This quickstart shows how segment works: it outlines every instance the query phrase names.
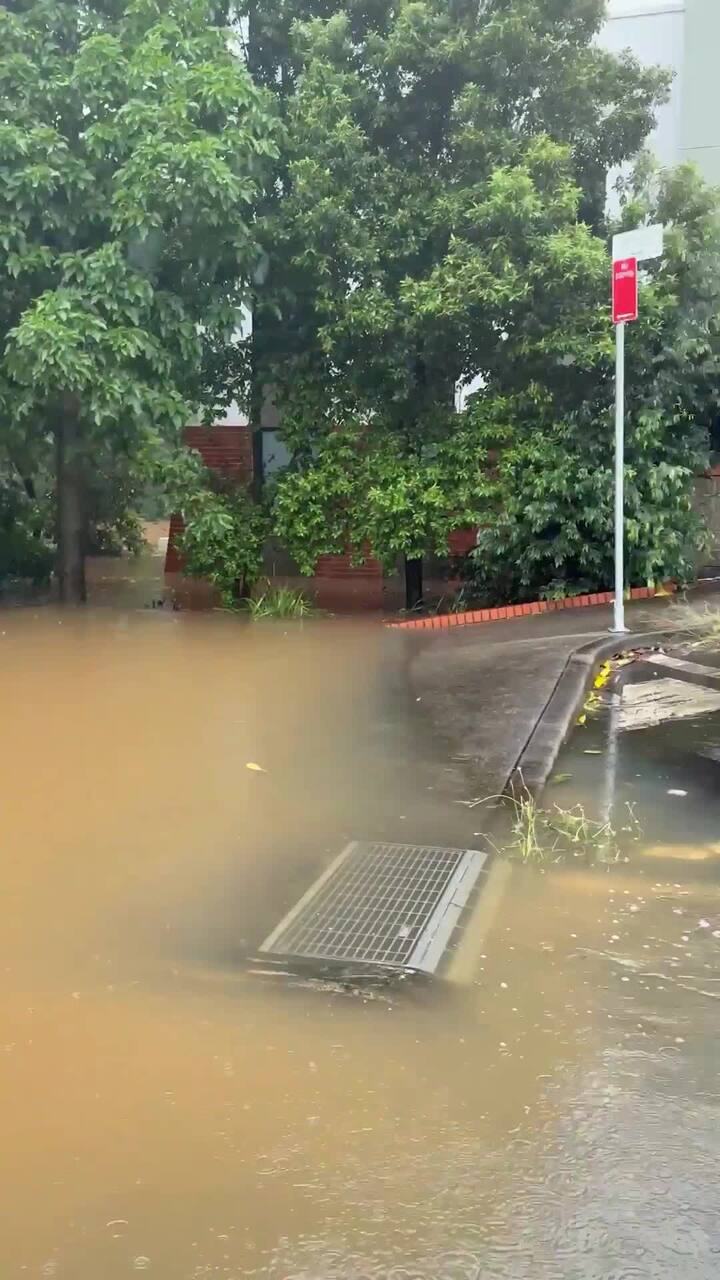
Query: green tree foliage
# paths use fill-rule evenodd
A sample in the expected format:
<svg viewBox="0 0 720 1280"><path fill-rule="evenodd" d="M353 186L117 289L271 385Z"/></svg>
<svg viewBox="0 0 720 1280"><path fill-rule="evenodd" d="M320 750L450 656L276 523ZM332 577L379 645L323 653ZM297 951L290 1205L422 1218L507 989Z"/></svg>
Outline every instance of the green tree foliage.
<svg viewBox="0 0 720 1280"><path fill-rule="evenodd" d="M53 462L56 478L59 586L63 599L84 599L83 546L89 514L87 495L98 450L118 460L119 469L139 456L154 439L176 440L210 381L218 388L217 353L230 345L246 283L258 263L252 212L268 161L276 155L276 127L268 98L255 85L223 26L225 6L206 0L20 0L0 6L0 429L7 453L22 448L30 466Z"/></svg>
<svg viewBox="0 0 720 1280"><path fill-rule="evenodd" d="M118 555L124 552L139 554L145 545L139 508L143 507L147 481L145 471L139 458L119 457L111 448L103 450L96 448L93 453L92 470L88 475L84 498L85 550L88 555Z"/></svg>
<svg viewBox="0 0 720 1280"><path fill-rule="evenodd" d="M183 517L184 531L179 546L187 575L208 581L217 587L224 605L229 607L248 594L261 572L264 545L269 533L268 515L265 504L255 501L249 492L205 468L199 453L191 449L169 452L155 459L158 479L168 497L171 508Z"/></svg>
<svg viewBox="0 0 720 1280"><path fill-rule="evenodd" d="M48 584L53 564L53 549L49 526L50 507L41 486L23 478L14 466L7 464L0 467L0 593L8 582L15 580L29 581L36 585Z"/></svg>
<svg viewBox="0 0 720 1280"><path fill-rule="evenodd" d="M250 66L277 94L287 126L287 142L258 224L270 260L267 280L256 296L255 374L258 385L273 388L296 465L278 484L275 505L278 530L306 569L324 552L370 548L386 562L445 548L452 527L481 520L488 510L488 435L454 413L455 384L480 373L490 402L508 401L504 386L508 365L523 382L563 379L560 356L582 360L608 327L597 301L607 297L605 245L593 232L602 227L607 171L638 151L665 90L665 77L604 52L593 42L605 12L600 0L345 0L267 0L251 13ZM588 271L599 293L573 287Z"/></svg>
<svg viewBox="0 0 720 1280"><path fill-rule="evenodd" d="M695 475L707 464L710 430L717 416L720 379L720 193L704 184L690 165L658 175L644 162L622 187L622 216L617 229L635 227L647 219L667 224L665 258L646 264L642 270L640 320L626 329L627 377L626 524L629 578L635 584L692 579L704 531L692 504ZM579 583L586 590L609 587L613 574L613 349L607 304L600 291L607 287L607 257L597 271L583 270L571 282L574 296L596 320L575 330L576 340L565 348L573 363L550 348L545 373L530 381L523 362L510 361L492 382L501 398L476 397L468 413L479 441L496 450L496 463L489 475L492 518L484 520L471 571L476 590L490 599L531 599L549 588L561 593Z"/></svg>

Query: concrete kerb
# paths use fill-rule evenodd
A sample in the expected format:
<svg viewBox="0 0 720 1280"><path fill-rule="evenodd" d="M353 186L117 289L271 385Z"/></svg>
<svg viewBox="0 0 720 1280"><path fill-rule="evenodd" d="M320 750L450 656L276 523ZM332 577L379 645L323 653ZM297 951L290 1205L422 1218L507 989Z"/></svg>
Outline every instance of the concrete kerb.
<svg viewBox="0 0 720 1280"><path fill-rule="evenodd" d="M619 652L635 649L658 647L678 628L666 627L648 632L629 633L626 637L608 636L584 644L571 654L506 783L504 793L511 796L525 790L537 797L545 787L559 754L578 718L601 663ZM456 949L449 958L446 975L450 982L464 984L472 980L479 970L481 954L499 913L513 873L513 863L494 856L502 842L502 831L507 833L509 818L507 807L500 805L491 816L484 839L491 856L486 886L475 902Z"/></svg>
<svg viewBox="0 0 720 1280"><path fill-rule="evenodd" d="M629 649L657 647L674 630L668 627L649 632L631 633L624 637L611 636L585 644L571 654L545 707L534 727L507 781L506 790L509 795L524 790L536 796L544 789L559 754L577 720L593 682L597 666L614 655Z"/></svg>

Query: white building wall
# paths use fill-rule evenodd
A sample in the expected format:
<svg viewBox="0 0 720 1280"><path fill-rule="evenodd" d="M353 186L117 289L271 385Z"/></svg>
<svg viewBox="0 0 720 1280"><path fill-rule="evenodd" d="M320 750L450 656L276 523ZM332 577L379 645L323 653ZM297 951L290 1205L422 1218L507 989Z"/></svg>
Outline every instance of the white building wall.
<svg viewBox="0 0 720 1280"><path fill-rule="evenodd" d="M656 130L648 142L663 166L672 166L680 161L682 150L682 111L685 70L685 34L686 0L608 0L608 19L601 35L601 43L615 54L629 49L644 65L668 67L674 75L670 101L659 111Z"/></svg>
<svg viewBox="0 0 720 1280"><path fill-rule="evenodd" d="M682 119L682 158L695 162L709 182L720 184L720 116L717 105L717 73L720 54L720 0L686 0L686 17L684 39L685 61L683 91L681 97Z"/></svg>
<svg viewBox="0 0 720 1280"><path fill-rule="evenodd" d="M656 130L649 143L663 165L673 165L689 160L695 162L708 182L720 183L720 115L716 103L717 64L720 53L720 0L609 0L607 21L600 36L601 44L615 52L629 48L644 65L662 65L674 73L670 102L660 111Z"/></svg>

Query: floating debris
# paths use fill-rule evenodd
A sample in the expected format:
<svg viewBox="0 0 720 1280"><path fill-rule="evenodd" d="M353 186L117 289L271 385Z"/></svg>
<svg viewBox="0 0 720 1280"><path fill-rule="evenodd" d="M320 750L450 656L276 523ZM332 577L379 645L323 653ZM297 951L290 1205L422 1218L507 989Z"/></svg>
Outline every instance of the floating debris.
<svg viewBox="0 0 720 1280"><path fill-rule="evenodd" d="M667 721L692 718L720 710L720 691L701 687L679 680L664 678L624 687L620 711L619 726L621 730L629 731L653 727Z"/></svg>
<svg viewBox="0 0 720 1280"><path fill-rule="evenodd" d="M594 687L597 691L602 688L607 684L613 673L612 663L605 661L594 681Z"/></svg>
<svg viewBox="0 0 720 1280"><path fill-rule="evenodd" d="M706 679L720 680L720 668L696 663L661 652L644 655L642 660L652 666L669 668Z"/></svg>

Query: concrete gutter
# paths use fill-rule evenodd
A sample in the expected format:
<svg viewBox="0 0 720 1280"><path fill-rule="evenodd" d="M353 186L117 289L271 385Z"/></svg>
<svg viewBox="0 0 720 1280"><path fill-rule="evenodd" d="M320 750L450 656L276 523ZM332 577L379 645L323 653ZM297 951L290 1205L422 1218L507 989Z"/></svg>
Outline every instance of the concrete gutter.
<svg viewBox="0 0 720 1280"><path fill-rule="evenodd" d="M624 638L613 636L598 638L571 652L544 709L537 720L504 788L509 794L525 790L537 795L542 792L555 765L559 753L571 732L584 705L598 668L605 660L627 649L657 647L669 632L654 631L629 634ZM481 956L499 913L513 873L513 863L503 858L492 857L485 886L478 898L455 951L451 954L445 976L450 983L465 985L473 981L480 970ZM507 818L506 812L497 809L486 836L491 846Z"/></svg>
<svg viewBox="0 0 720 1280"><path fill-rule="evenodd" d="M535 796L543 790L553 769L559 754L580 714L593 683L597 669L604 661L625 650L658 647L672 631L669 627L666 631L631 633L624 637L613 636L596 640L584 645L571 654L543 711L537 721L509 777L506 789L510 792L525 789Z"/></svg>

